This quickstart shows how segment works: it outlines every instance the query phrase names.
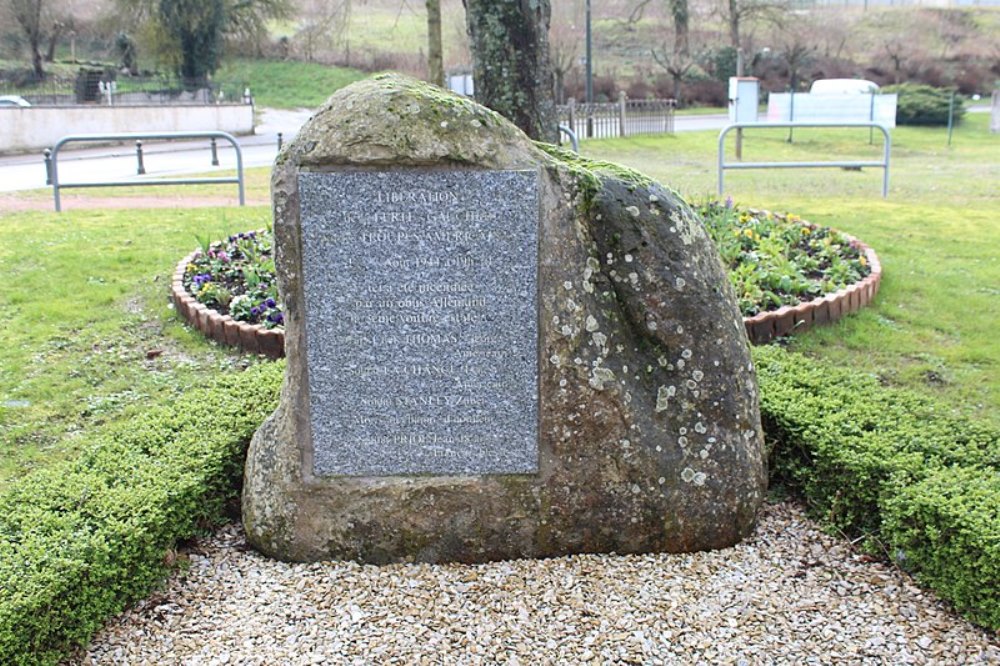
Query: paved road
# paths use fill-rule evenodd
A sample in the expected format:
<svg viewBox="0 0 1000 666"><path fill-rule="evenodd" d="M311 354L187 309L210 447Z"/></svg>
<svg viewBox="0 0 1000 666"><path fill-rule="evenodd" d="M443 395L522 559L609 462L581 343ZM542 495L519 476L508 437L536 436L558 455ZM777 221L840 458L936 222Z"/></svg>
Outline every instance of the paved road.
<svg viewBox="0 0 1000 666"><path fill-rule="evenodd" d="M183 174L203 174L235 169L236 163L235 152L227 141L218 142L219 167L212 167L209 141L177 141L173 142L144 142L143 150L146 177L136 175L137 163L134 144L60 150L58 167L60 182L95 182L113 180L140 181L144 178L176 177ZM310 116L308 110L284 111L265 109L261 113L262 123L256 127L256 135L239 137L245 167L269 166L277 153L277 135L280 131L287 142ZM0 157L0 192L45 188L45 170L42 156L37 154ZM83 146L87 144L71 144L71 146Z"/></svg>
<svg viewBox="0 0 1000 666"><path fill-rule="evenodd" d="M183 174L206 174L235 168L235 153L226 142L219 142L219 167L212 167L208 142L147 142L144 147L145 178L174 177ZM128 180L139 181L144 177L136 175L135 145L112 146L61 151L59 161L60 182L96 182L110 180ZM255 135L239 138L246 167L269 166L277 153L277 134L282 132L285 142L293 137L312 112L308 110L285 110L263 109ZM45 171L42 157L36 154L0 158L0 193L45 187ZM729 122L725 114L687 116L681 114L674 119L677 132L719 130ZM980 106L969 110L975 112L988 111L989 107Z"/></svg>

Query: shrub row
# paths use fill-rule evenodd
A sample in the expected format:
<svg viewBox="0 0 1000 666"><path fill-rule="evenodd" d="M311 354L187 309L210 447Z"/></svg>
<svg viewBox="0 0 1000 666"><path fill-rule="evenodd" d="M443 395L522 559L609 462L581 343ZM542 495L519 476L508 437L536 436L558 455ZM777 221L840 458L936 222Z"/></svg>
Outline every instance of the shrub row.
<svg viewBox="0 0 1000 666"><path fill-rule="evenodd" d="M897 106L896 121L898 125L947 125L953 91L945 88L937 88L927 85L910 83L881 87L880 94L897 93ZM954 100L953 121L957 124L965 113L963 97L956 96Z"/></svg>
<svg viewBox="0 0 1000 666"><path fill-rule="evenodd" d="M74 646L86 643L103 621L145 595L164 577L172 547L223 516L225 506L239 489L245 446L253 432L275 406L283 365L269 364L226 377L98 435L80 458L30 474L0 495L0 663L16 665L53 664ZM761 408L772 449L772 477L801 489L818 518L845 532L865 536L870 547L882 547L903 566L974 621L994 629L1000 627L1000 430L952 415L932 400L905 391L883 388L875 378L825 364L772 346L753 349L761 386Z"/></svg>
<svg viewBox="0 0 1000 666"><path fill-rule="evenodd" d="M862 536L869 549L881 549L973 621L996 630L1000 624L1000 431L989 424L962 419L931 399L903 390L882 387L875 377L820 362L774 347L754 348L761 391L761 408L765 430L771 443L772 479L802 491L814 516L834 528L853 536Z"/></svg>
<svg viewBox="0 0 1000 666"><path fill-rule="evenodd" d="M0 663L15 665L54 664L72 647L86 643L104 620L146 595L162 579L168 567L168 553L180 541L223 517L226 504L239 489L245 446L255 430L275 406L283 364L265 364L239 374L220 377L212 385L187 392L182 399L152 408L133 419L96 435L81 458L31 473L0 494Z"/></svg>

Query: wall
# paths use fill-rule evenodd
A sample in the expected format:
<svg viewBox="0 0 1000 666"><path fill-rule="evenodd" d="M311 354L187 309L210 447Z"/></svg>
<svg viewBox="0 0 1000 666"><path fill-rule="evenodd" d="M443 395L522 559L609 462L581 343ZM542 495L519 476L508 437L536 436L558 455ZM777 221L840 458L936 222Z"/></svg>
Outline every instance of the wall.
<svg viewBox="0 0 1000 666"><path fill-rule="evenodd" d="M791 93L771 93L768 98L767 121L774 122L802 121L845 122L864 122L871 119L889 128L895 127L897 94L878 94L874 95L857 93L841 94L823 94L795 93L793 102Z"/></svg>
<svg viewBox="0 0 1000 666"><path fill-rule="evenodd" d="M0 153L40 151L55 144L61 137L72 134L220 130L235 134L253 134L254 125L252 105L169 106L157 105L153 106L47 106L0 108Z"/></svg>

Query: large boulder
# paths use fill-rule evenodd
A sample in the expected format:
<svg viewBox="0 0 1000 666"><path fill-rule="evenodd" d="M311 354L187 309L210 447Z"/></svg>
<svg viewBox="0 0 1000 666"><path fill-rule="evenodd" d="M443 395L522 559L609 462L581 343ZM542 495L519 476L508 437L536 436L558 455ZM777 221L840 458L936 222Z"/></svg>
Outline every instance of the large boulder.
<svg viewBox="0 0 1000 666"><path fill-rule="evenodd" d="M469 562L587 552L678 552L727 547L750 534L767 479L756 382L742 320L722 264L700 220L675 192L629 169L587 160L553 146L534 143L499 115L470 101L402 76L379 75L336 92L278 157L272 183L279 284L286 308L286 374L279 407L254 436L246 464L243 513L249 543L267 555L286 560L353 559L378 563L409 560ZM318 468L316 451L337 452L353 444L330 440L332 430L309 416L316 403L310 389L309 344L318 344L316 332L307 335L309 311L303 261L316 237L303 234L302 173L380 173L417 168L411 173L472 170L537 173L537 269L524 279L537 282L537 320L522 322L537 334L537 354L527 363L538 391L527 398L537 409L529 469L397 473L346 473L339 467ZM350 393L350 383L334 370L333 391Z"/></svg>

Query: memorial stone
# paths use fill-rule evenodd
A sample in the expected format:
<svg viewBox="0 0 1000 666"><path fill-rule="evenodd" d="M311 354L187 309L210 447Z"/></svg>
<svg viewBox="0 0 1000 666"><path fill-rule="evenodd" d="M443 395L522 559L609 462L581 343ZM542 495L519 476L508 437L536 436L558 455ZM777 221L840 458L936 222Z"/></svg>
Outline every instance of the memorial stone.
<svg viewBox="0 0 1000 666"><path fill-rule="evenodd" d="M278 409L256 432L248 453L242 506L248 541L265 554L288 560L347 558L369 561L479 561L585 552L690 551L731 545L750 532L766 485L755 378L742 322L728 279L701 222L673 192L637 173L532 142L502 117L467 100L404 77L382 74L337 92L279 155L272 178L278 279L286 310L286 376Z"/></svg>
<svg viewBox="0 0 1000 666"><path fill-rule="evenodd" d="M317 476L390 476L400 474L470 474L533 473L537 471L537 171L394 171L299 174L310 424L313 440L313 473Z"/></svg>

